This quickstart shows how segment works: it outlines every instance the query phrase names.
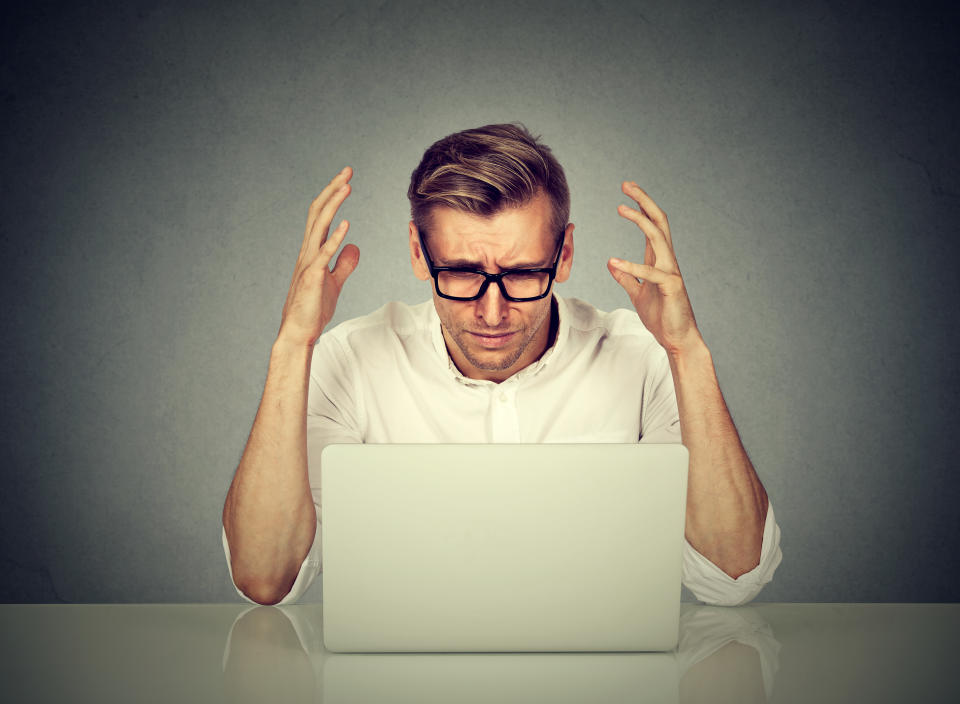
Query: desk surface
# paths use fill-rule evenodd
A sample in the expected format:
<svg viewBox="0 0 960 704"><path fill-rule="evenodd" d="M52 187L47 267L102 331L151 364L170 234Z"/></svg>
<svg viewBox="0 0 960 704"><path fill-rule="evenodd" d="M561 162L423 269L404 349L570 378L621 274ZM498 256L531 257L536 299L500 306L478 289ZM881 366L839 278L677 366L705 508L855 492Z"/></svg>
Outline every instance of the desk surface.
<svg viewBox="0 0 960 704"><path fill-rule="evenodd" d="M763 604L734 608L683 605L679 650L664 654L400 654L338 655L322 649L321 606L255 607L247 605L0 605L0 685L6 702L219 702L223 701L350 702L725 702L921 702L960 701L960 680L957 676L960 605L850 604Z"/></svg>

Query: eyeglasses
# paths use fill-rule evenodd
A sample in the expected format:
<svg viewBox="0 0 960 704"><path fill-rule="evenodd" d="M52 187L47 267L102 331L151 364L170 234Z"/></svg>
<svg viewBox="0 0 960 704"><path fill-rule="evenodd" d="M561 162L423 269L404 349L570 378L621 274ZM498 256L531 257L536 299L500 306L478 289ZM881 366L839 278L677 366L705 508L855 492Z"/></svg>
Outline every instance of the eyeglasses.
<svg viewBox="0 0 960 704"><path fill-rule="evenodd" d="M426 264L435 281L438 295L447 299L462 301L470 301L480 299L485 294L491 282L496 283L505 299L516 302L531 301L541 299L548 295L552 282L556 275L563 247L562 238L552 267L545 268L513 269L494 274L477 269L458 267L438 267L434 265L425 244L425 233L421 232L420 243Z"/></svg>

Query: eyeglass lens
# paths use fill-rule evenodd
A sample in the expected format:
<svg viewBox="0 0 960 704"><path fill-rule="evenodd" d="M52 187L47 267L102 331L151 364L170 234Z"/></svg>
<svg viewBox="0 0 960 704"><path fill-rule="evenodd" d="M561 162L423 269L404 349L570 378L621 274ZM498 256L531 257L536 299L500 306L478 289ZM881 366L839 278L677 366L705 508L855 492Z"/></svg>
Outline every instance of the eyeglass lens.
<svg viewBox="0 0 960 704"><path fill-rule="evenodd" d="M503 275L502 280L508 296L515 298L533 298L543 295L548 288L550 276L548 272L512 272ZM477 295L485 279L481 274L461 271L443 271L438 273L438 287L441 294L458 297L469 298Z"/></svg>

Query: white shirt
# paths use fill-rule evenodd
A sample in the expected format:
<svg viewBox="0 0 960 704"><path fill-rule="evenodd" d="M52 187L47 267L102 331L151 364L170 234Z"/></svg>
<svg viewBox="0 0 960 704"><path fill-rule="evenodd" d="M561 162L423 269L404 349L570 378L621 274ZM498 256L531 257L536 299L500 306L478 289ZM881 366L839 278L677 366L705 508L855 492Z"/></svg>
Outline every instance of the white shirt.
<svg viewBox="0 0 960 704"><path fill-rule="evenodd" d="M606 313L576 299L563 299L554 294L559 320L556 342L535 362L500 383L463 377L450 359L432 300L412 307L395 301L368 315L342 323L321 336L313 351L307 405L307 442L310 485L318 512L317 533L292 587L280 604L292 603L300 597L320 571L320 452L330 443L550 443L578 442L593 443L679 443L681 439L678 406L666 353L634 312L622 309ZM682 580L697 598L710 604L735 605L750 601L771 578L780 561L779 530L770 507L765 522L760 562L754 569L734 580L685 542ZM221 536L229 567L230 555L225 533Z"/></svg>

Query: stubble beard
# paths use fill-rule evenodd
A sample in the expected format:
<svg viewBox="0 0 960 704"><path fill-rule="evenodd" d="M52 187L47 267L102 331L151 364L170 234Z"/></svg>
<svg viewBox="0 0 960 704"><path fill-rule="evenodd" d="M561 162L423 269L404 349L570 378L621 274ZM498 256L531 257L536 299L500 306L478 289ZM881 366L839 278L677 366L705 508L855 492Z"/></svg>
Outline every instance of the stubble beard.
<svg viewBox="0 0 960 704"><path fill-rule="evenodd" d="M470 340L468 331L462 329L453 333L452 337L462 353L474 368L486 371L501 371L509 368L514 365L532 340L533 336L521 334L521 343L512 351L507 351L504 356L484 359L476 355L469 345ZM526 333L526 327L519 332ZM495 354L496 350L489 351Z"/></svg>
<svg viewBox="0 0 960 704"><path fill-rule="evenodd" d="M478 356L470 344L472 342L470 333L495 334L497 330L471 330L465 327L459 327L454 330L444 322L443 325L451 336L463 355L474 368L485 371L502 371L510 368L518 361L550 316L550 306L539 320L535 321L535 325L528 327L524 326L512 332L519 333L520 343L511 351L504 352L504 356L482 357ZM498 352L491 349L487 354Z"/></svg>

